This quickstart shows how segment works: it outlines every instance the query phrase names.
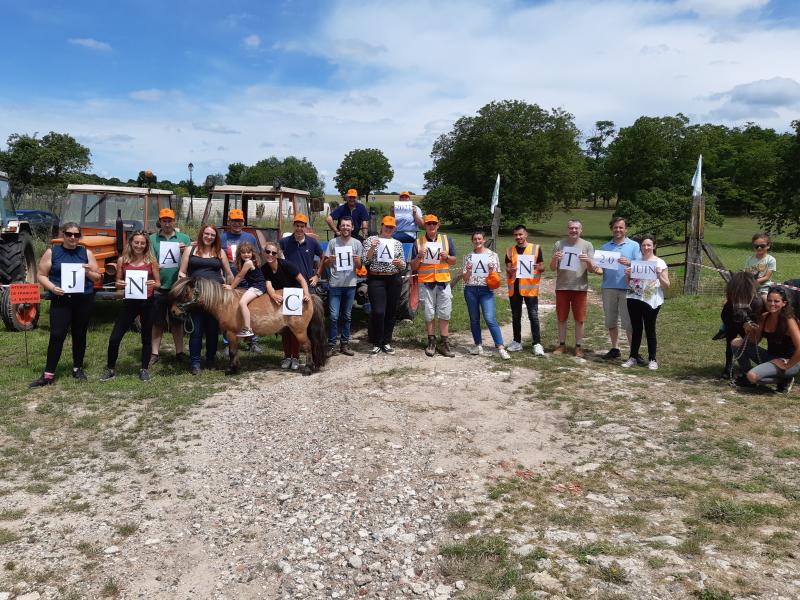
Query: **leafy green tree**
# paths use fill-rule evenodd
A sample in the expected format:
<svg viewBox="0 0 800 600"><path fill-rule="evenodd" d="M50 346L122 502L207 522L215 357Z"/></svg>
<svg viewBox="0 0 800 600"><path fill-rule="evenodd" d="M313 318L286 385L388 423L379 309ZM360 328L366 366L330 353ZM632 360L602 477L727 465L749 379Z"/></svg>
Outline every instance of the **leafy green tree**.
<svg viewBox="0 0 800 600"><path fill-rule="evenodd" d="M446 184L438 186L429 192L421 203L424 213L431 213L446 219L456 227L464 228L489 227L491 223L492 217L484 200L473 196L465 196L461 188L455 185Z"/></svg>
<svg viewBox="0 0 800 600"><path fill-rule="evenodd" d="M276 180L280 180L282 186L310 191L312 197L324 196L324 181L313 163L304 157L302 159L292 156L282 159L272 156L240 171L236 163L229 165L229 174L235 175L239 172L237 183L241 185L273 185Z"/></svg>
<svg viewBox="0 0 800 600"><path fill-rule="evenodd" d="M225 178L227 184L234 185L242 185L242 177L247 168L245 164L240 162L230 163L228 167L228 172Z"/></svg>
<svg viewBox="0 0 800 600"><path fill-rule="evenodd" d="M51 132L41 138L24 134L11 134L7 140L7 150L0 152L0 167L7 172L13 185L54 185L64 183L69 176L82 173L91 166L91 154L89 149L67 134Z"/></svg>
<svg viewBox="0 0 800 600"><path fill-rule="evenodd" d="M800 120L796 120L791 123L794 133L782 142L779 152L779 164L777 170L774 195L766 204L763 210L759 215L759 222L761 226L771 232L780 233L786 232L791 237L795 238L800 237Z"/></svg>
<svg viewBox="0 0 800 600"><path fill-rule="evenodd" d="M598 199L602 198L604 206L610 205L610 201L613 191L606 169L605 160L608 154L608 145L616 134L614 121L603 120L595 122L595 128L592 136L588 137L586 141L587 165L589 188L590 196L593 202L593 207L597 206Z"/></svg>
<svg viewBox="0 0 800 600"><path fill-rule="evenodd" d="M655 234L659 240L664 239L678 239L683 237L685 233L685 223L691 214L692 203L690 186L686 184L684 192L674 189L666 190L659 188L652 188L648 190L638 190L633 196L619 201L614 214L625 218L627 223L633 232L650 232ZM717 209L715 199L705 194L705 216L706 222L722 225L723 220Z"/></svg>
<svg viewBox="0 0 800 600"><path fill-rule="evenodd" d="M334 180L337 189L341 195L345 196L347 190L353 188L357 190L360 195L368 199L371 192L381 192L394 176L394 172L388 160L381 150L368 148L366 149L356 149L351 151L345 156L337 170Z"/></svg>
<svg viewBox="0 0 800 600"><path fill-rule="evenodd" d="M555 205L575 206L586 186L586 163L578 142L579 134L572 115L560 109L547 111L534 104L508 100L484 105L476 115L458 119L450 132L442 135L435 141L431 154L433 166L425 175L427 189L432 193L441 186L457 186L468 209L472 197L489 214L490 201L497 174L501 175L500 205L506 218L513 220L532 219L545 220ZM457 205L453 212L438 215L453 222L462 220Z"/></svg>

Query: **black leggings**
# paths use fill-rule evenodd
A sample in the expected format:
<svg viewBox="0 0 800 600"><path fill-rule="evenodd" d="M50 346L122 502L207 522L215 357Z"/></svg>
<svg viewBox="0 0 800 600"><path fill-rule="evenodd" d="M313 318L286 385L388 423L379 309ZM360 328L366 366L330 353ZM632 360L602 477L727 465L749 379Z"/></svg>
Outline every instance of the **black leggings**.
<svg viewBox="0 0 800 600"><path fill-rule="evenodd" d="M108 343L107 368L115 369L121 342L124 336L134 322L136 317L140 316L142 346L141 355L141 369L148 369L150 360L151 350L152 331L154 316L154 298L144 299L125 299L122 303L122 310L116 320Z"/></svg>
<svg viewBox="0 0 800 600"><path fill-rule="evenodd" d="M391 343L396 319L397 307L402 289L402 279L400 274L385 276L369 276L368 281L368 295L370 303L370 313L369 336L371 343L375 346L383 346Z"/></svg>
<svg viewBox="0 0 800 600"><path fill-rule="evenodd" d="M656 333L656 320L661 307L653 308L644 301L628 298L627 301L627 306L632 326L632 335L630 353L630 357L634 358L638 358L642 339L643 328L646 333L648 349L648 360L656 361L657 340Z"/></svg>
<svg viewBox="0 0 800 600"><path fill-rule="evenodd" d="M45 372L54 374L60 359L66 337L71 332L72 342L73 368L82 368L87 344L87 331L95 300L95 293L88 294L73 294L61 296L55 296L50 303L50 334L47 353Z"/></svg>

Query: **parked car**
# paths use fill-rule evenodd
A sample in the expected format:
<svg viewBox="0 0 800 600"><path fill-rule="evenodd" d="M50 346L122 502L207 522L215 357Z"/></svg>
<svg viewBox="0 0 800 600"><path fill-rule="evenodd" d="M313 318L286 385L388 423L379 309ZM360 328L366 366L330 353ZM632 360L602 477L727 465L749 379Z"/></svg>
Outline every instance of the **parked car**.
<svg viewBox="0 0 800 600"><path fill-rule="evenodd" d="M32 232L38 237L49 239L58 235L59 219L55 214L47 211L39 210L19 209L15 211L18 218L23 221L27 221L30 225Z"/></svg>

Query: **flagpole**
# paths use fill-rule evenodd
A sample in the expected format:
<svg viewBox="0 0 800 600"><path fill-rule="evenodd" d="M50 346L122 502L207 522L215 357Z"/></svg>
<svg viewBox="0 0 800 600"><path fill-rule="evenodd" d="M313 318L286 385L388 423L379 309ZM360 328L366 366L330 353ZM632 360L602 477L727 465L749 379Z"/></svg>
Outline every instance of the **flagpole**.
<svg viewBox="0 0 800 600"><path fill-rule="evenodd" d="M491 237L489 241L488 247L496 252L497 250L497 245L496 241L498 236L501 217L501 211L499 203L500 174L498 174L492 196L490 210L493 216L491 226Z"/></svg>
<svg viewBox="0 0 800 600"><path fill-rule="evenodd" d="M690 224L691 226L689 238L687 241L684 286L684 295L697 295L699 291L700 268L696 265L701 264L704 232L705 203L702 191L702 156L700 154L695 173L692 179L692 204Z"/></svg>

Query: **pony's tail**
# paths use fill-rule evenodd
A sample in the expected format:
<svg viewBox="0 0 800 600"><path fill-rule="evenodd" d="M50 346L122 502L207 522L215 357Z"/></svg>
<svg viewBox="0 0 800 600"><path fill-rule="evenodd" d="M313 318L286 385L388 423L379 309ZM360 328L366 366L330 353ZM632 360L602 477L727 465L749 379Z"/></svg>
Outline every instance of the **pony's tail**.
<svg viewBox="0 0 800 600"><path fill-rule="evenodd" d="M313 305L313 315L307 327L307 335L309 339L312 351L313 369L318 370L326 364L327 360L327 336L325 328L325 310L323 300L317 295L313 293L311 294Z"/></svg>

